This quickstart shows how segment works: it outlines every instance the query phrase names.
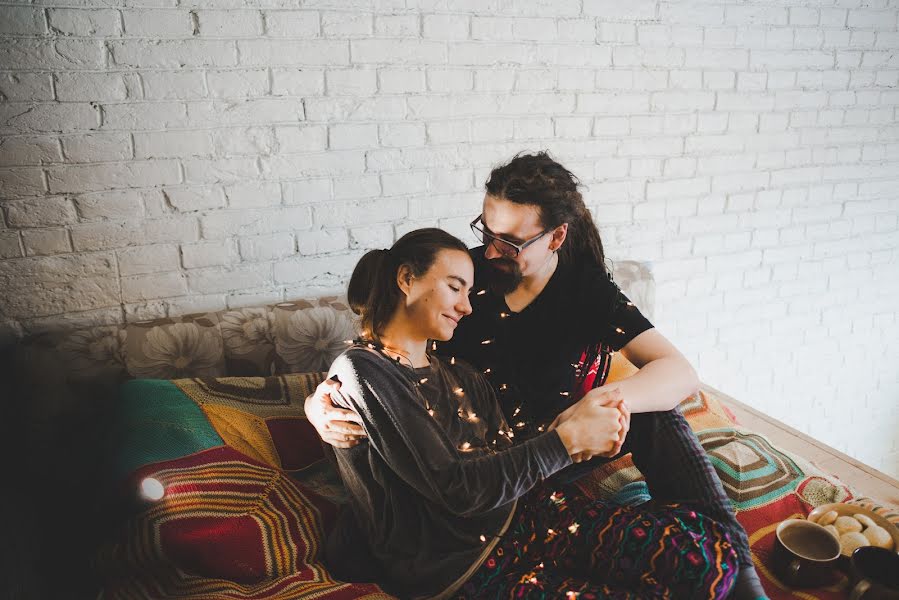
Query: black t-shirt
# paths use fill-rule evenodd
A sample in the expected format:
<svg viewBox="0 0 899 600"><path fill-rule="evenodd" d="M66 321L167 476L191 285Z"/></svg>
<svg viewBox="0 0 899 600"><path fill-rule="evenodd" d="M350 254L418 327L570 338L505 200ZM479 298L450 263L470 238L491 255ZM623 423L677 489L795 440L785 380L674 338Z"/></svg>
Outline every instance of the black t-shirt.
<svg viewBox="0 0 899 600"><path fill-rule="evenodd" d="M470 250L475 268L475 280L471 295L472 314L462 319L451 341L436 343L438 354L464 360L484 372L496 392L506 417L519 439L533 436L574 400L579 361L586 348L597 345L602 353L618 350L652 325L621 291L601 266L559 265L541 294L519 313L509 310L503 295L492 292L489 285L490 272L487 267L483 246Z"/></svg>

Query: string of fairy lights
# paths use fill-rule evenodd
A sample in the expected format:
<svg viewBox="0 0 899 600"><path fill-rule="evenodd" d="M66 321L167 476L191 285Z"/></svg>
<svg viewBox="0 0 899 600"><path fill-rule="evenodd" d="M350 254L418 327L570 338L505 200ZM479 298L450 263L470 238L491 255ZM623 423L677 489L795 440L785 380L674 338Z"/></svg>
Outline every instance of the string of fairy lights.
<svg viewBox="0 0 899 600"><path fill-rule="evenodd" d="M429 381L428 377L416 378L411 360L403 354L387 348L377 341L361 338L345 341L348 345L365 348L377 352L398 368L404 379L408 381L425 410L433 418L437 417L437 411L421 388ZM522 431L533 425L522 413L522 402L520 396L516 401L511 417L517 421L506 429L499 427L489 441L471 438L458 446L459 452L468 453L480 450L493 454L511 446L515 435L513 428ZM471 424L477 424L480 418L470 406L465 407L466 393L463 387L457 385L451 390L459 403L455 411L456 417L461 421ZM162 482L154 477L145 477L140 484L140 496L151 502L158 502L165 497L165 488ZM549 504L561 512L567 510L564 494L553 492L549 498ZM541 561L534 571L526 574L522 580L540 586L539 573L545 566ZM586 365L582 358L582 362L570 363L577 382L583 374ZM499 539L501 531L482 533L479 537L481 543L487 543L487 539ZM549 542L562 533L550 528L546 532L545 542ZM494 388L504 396L510 389L509 383L501 383ZM568 534L577 535L580 525L577 521L567 527ZM581 594L575 591L567 591L565 600L576 600ZM497 317L501 322L512 317L511 313L499 311ZM538 433L544 432L549 424L545 422L539 422L535 428ZM495 373L494 367L487 366L482 372L487 377L492 377ZM485 347L496 343L496 338L486 338L479 343ZM566 398L571 396L570 390L561 390L558 395ZM451 365L456 365L456 356L451 356L447 362ZM474 294L481 297L488 292L482 288ZM437 341L431 341L430 350L437 351ZM623 302L631 310L636 306L628 300ZM614 331L621 336L626 332L617 326ZM608 347L607 352L611 355L616 352ZM403 365L403 358L410 364ZM434 359L429 352L429 361Z"/></svg>
<svg viewBox="0 0 899 600"><path fill-rule="evenodd" d="M419 401L431 417L435 417L437 413L431 402L422 391L421 387L429 381L428 377L416 378L411 376L413 364L404 354L386 348L378 342L361 338L346 341L352 345L365 347L378 352L399 369L403 375L411 384ZM461 453L468 453L480 448L494 454L504 448L498 446L499 440L504 439L507 447L512 444L515 436L513 429L524 430L531 424L522 416L522 405L519 397L512 412L512 419L519 418L509 429L497 429L497 437L488 442L483 439L483 445L465 441L457 447ZM459 421L477 422L479 417L471 408L464 405L465 391L460 385L452 389L453 395L459 398L455 413ZM549 504L561 512L566 510L566 502L563 494L556 492L550 495ZM534 585L540 586L539 571L543 568L543 563L539 563L538 569L526 575L525 580ZM583 362L571 363L576 380L580 379L586 366ZM482 544L487 543L488 539L498 539L502 533L498 531L490 534L483 533L478 537ZM562 533L550 528L546 532L545 542L549 542ZM567 527L568 534L576 536L581 525L576 521ZM503 395L511 389L508 383L501 383L495 388ZM500 322L510 318L512 314L500 310L497 316ZM488 378L495 374L494 367L488 366L481 371ZM566 600L575 600L581 595L573 590L566 593ZM485 338L479 343L483 346L493 345L497 338ZM538 423L535 428L540 434L546 430L547 423ZM561 390L558 395L568 398L572 393L568 390ZM431 351L437 351L437 342L432 340L430 346ZM456 356L451 356L447 362L451 365L456 365ZM487 290L483 289L476 292L475 296L483 296ZM616 327L615 332L620 335L626 333L620 327ZM626 307L633 308L635 304L625 300ZM616 351L608 348L610 356ZM408 365L403 364L403 358L407 361ZM433 360L429 352L428 359Z"/></svg>

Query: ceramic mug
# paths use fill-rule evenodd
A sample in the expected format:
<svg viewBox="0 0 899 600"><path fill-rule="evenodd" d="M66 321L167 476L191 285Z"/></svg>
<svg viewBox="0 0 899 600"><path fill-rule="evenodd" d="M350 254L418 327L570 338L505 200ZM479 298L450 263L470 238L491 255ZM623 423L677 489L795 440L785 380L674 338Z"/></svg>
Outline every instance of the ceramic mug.
<svg viewBox="0 0 899 600"><path fill-rule="evenodd" d="M780 523L775 532L775 541L773 555L773 568L783 582L795 587L812 587L829 583L833 569L840 555L840 543L837 537L822 526L816 523L802 519L789 519Z"/></svg>
<svg viewBox="0 0 899 600"><path fill-rule="evenodd" d="M866 546L856 549L853 553L851 559L852 570L858 582L851 593L850 600L899 600L899 554L879 547Z"/></svg>

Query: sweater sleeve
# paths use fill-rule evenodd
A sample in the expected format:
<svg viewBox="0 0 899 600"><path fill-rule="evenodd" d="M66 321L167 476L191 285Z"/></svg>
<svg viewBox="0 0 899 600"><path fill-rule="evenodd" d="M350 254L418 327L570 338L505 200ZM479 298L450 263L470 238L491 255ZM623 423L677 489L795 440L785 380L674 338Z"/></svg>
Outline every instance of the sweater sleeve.
<svg viewBox="0 0 899 600"><path fill-rule="evenodd" d="M378 357L350 351L340 356L333 364L329 376L337 376L341 383L341 396L336 403L359 413L371 447L403 481L429 500L458 515L478 514L508 504L528 491L538 482L570 464L571 460L559 436L554 430L494 454L469 455L454 446L441 427L418 402L414 391L401 375L385 367Z"/></svg>

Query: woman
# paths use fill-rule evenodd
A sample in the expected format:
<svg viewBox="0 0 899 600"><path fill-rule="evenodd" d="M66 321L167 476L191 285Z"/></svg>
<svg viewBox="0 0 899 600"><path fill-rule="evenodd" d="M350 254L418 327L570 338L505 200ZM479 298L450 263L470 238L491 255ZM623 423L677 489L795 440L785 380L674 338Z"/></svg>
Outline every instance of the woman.
<svg viewBox="0 0 899 600"><path fill-rule="evenodd" d="M570 592L589 597L627 596L724 597L731 590L737 560L726 534L718 524L685 507L668 507L655 515L587 499L573 486L548 487L542 481L572 463L572 455L607 453L618 444L627 410L615 394L593 395L577 404L549 430L516 445L491 388L481 375L460 361L445 361L429 353L429 340L450 340L461 318L472 312L468 297L473 281L473 266L465 244L440 229L421 229L403 236L391 249L368 252L355 268L348 288L349 303L361 318L363 338L335 360L329 375L341 382L337 404L356 413L368 437L357 446L335 449L342 478L350 494L349 510L344 511L328 541L327 562L333 574L342 579L375 581L399 597L555 597Z"/></svg>

